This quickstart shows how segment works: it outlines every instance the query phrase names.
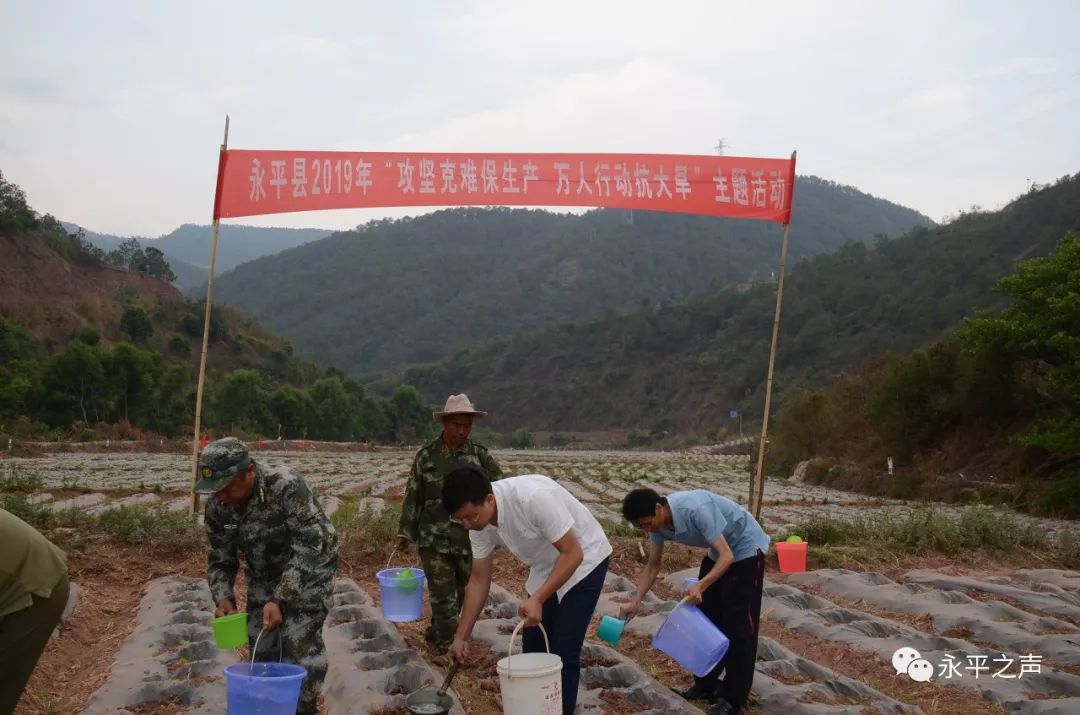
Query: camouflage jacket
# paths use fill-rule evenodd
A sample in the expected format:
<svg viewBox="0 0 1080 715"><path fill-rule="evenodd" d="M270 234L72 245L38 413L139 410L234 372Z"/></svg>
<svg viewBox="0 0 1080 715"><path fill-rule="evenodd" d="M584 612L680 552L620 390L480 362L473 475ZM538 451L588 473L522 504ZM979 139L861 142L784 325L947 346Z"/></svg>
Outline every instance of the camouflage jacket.
<svg viewBox="0 0 1080 715"><path fill-rule="evenodd" d="M336 532L304 480L284 466L269 467L256 463L256 477L253 495L245 506L225 506L212 497L206 501L205 524L209 543L208 580L215 603L222 598L229 598L235 604L233 589L238 566L238 553L244 552L248 604L263 604L272 599L297 607L318 606L331 596L338 562Z"/></svg>
<svg viewBox="0 0 1080 715"><path fill-rule="evenodd" d="M452 523L441 502L443 480L448 473L465 464L476 466L492 480L503 477L501 468L485 447L468 439L460 451L452 451L444 444L441 433L434 441L424 446L417 452L410 471L403 501L398 534L418 544L422 548L431 548L441 553L466 556L472 554L468 533L462 526Z"/></svg>

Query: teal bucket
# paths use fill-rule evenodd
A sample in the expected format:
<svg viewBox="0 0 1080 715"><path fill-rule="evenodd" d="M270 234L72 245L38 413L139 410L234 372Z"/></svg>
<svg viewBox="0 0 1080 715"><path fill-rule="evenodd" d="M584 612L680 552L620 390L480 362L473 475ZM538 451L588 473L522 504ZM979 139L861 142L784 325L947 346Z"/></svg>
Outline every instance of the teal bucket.
<svg viewBox="0 0 1080 715"><path fill-rule="evenodd" d="M598 637L613 646L617 645L626 624L626 620L606 615L602 617L597 630Z"/></svg>
<svg viewBox="0 0 1080 715"><path fill-rule="evenodd" d="M295 664L271 662L229 664L224 670L227 686L227 715L295 715L303 680L307 675L306 669Z"/></svg>

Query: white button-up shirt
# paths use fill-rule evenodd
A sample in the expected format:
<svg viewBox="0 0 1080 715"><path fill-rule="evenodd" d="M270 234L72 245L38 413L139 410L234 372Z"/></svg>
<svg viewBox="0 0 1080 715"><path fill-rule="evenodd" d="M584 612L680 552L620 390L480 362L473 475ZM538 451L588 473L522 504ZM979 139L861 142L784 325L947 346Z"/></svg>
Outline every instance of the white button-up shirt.
<svg viewBox="0 0 1080 715"><path fill-rule="evenodd" d="M469 531L474 558L484 558L491 554L496 546L504 546L530 568L525 590L531 595L536 592L549 577L559 554L553 544L572 529L583 551L583 561L556 593L560 599L612 553L612 548L599 523L590 511L565 489L545 475L524 475L496 480L491 484L497 507L497 524L490 524L480 531Z"/></svg>

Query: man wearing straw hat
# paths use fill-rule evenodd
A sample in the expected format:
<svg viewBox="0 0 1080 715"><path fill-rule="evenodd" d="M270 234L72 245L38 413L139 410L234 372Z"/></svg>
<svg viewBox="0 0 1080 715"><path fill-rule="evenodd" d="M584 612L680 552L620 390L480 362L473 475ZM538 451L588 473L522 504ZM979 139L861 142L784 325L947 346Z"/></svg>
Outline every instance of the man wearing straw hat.
<svg viewBox="0 0 1080 715"><path fill-rule="evenodd" d="M524 621L523 648L525 652L542 652L544 636L535 625L542 624L552 650L562 661L561 678L562 712L571 715L575 712L580 676L580 658L586 630L597 605L607 572L612 548L596 517L563 487L545 475L525 475L489 482L473 468L458 469L447 476L442 495L443 507L470 532L473 566L462 609L461 621L449 654L454 663L464 662L473 628L486 603L491 583L494 549L502 545L530 568L525 587L529 597L518 606Z"/></svg>
<svg viewBox="0 0 1080 715"><path fill-rule="evenodd" d="M330 602L338 561L336 532L304 480L285 466L265 466L252 460L246 445L234 436L209 443L199 457L200 480L196 485L196 492L215 495L206 503L205 524L209 542L208 581L216 607L215 618L237 611L233 590L240 552L244 552L247 590L248 632L251 647L259 640L253 659L292 662L307 669L297 710L298 715L316 715L316 701L328 668L322 633Z"/></svg>
<svg viewBox="0 0 1080 715"><path fill-rule="evenodd" d="M468 534L462 526L452 523L441 502L444 478L452 471L464 466L474 467L490 481L502 477L501 468L485 447L469 439L474 420L487 416L487 412L476 409L465 393L449 396L442 411L433 412L434 419L442 424L443 429L439 437L419 450L414 458L407 482L395 548L401 549L411 542L416 543L429 586L432 620L425 634L426 641L437 653L445 652L452 642L457 626L466 584L470 574L471 552Z"/></svg>
<svg viewBox="0 0 1080 715"><path fill-rule="evenodd" d="M701 610L730 640L729 648L720 664L704 678L695 677L693 686L680 694L688 700L701 699L714 702L707 715L732 715L740 711L749 696L754 674L764 573L764 559L771 540L750 513L731 499L703 490L675 492L663 497L650 488L633 489L624 499L622 509L624 519L650 534L651 543L648 562L639 576L634 600L620 608L620 617L628 618L636 613L644 596L654 583L660 568L664 541L671 540L688 546L708 548L699 568L698 581L688 590L687 601L700 605ZM721 671L725 677L718 681Z"/></svg>

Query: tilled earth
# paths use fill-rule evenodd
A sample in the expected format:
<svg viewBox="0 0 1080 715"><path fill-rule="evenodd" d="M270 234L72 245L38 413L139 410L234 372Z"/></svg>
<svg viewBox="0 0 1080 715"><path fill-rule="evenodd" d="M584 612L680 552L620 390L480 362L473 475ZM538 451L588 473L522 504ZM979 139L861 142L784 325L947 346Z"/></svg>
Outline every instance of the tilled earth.
<svg viewBox="0 0 1080 715"><path fill-rule="evenodd" d="M768 568L751 712L816 713L1080 713L1080 572L1015 565L901 558L887 567L857 571L819 568L790 576L777 572L773 555ZM82 594L74 616L48 648L16 713L224 713L222 668L245 654L217 651L210 630L211 607L200 553L154 553L91 539L69 555L72 575ZM389 545L345 553L325 633L330 667L322 703L325 713L403 712L404 696L421 686L441 681L446 658L423 647L423 622L393 624L383 619L374 572L385 566ZM676 602L700 555L682 547L667 549L664 575L647 601L649 613L632 620L616 650L596 639L594 623L583 656L581 712L614 713L700 712L672 692L691 683L687 672L650 646L650 637ZM507 473L544 473L560 481L602 519L619 525L618 501L631 488L650 485L662 492L701 487L744 501L748 486L746 458L683 453L513 451L494 454ZM53 509L76 508L96 513L126 504L181 511L189 506L190 455L166 453L70 453L0 460L0 473L40 476L45 486L31 497ZM261 459L285 461L311 482L329 513L352 501L375 512L400 499L412 451L339 452L266 450ZM495 662L507 653L525 573L510 557L499 558L491 599L475 634L472 660L454 682L459 713L502 713ZM881 509L900 514L916 505L772 479L766 483L765 528L773 532L814 512L845 518ZM612 614L631 593L640 558L638 539L613 537L616 550L597 616ZM933 673L929 682L917 682L892 666L894 653L901 648L915 649ZM1076 528L1072 523L1012 515L1051 533Z"/></svg>

